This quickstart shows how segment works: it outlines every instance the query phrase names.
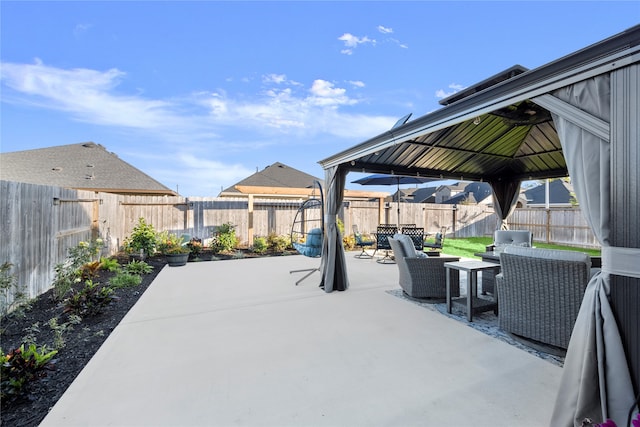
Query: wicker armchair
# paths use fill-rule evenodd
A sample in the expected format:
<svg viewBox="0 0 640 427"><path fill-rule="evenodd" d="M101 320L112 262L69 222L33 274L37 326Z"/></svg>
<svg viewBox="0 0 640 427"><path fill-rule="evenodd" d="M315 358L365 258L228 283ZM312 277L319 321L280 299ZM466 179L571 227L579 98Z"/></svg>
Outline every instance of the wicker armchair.
<svg viewBox="0 0 640 427"><path fill-rule="evenodd" d="M399 285L408 296L415 298L446 298L446 270L443 263L457 261L459 257L428 257L424 254L416 251L412 239L405 235L397 234L389 239L399 271ZM460 296L458 271L454 270L452 274L452 296Z"/></svg>
<svg viewBox="0 0 640 427"><path fill-rule="evenodd" d="M509 247L500 255L501 273L496 276L497 297L499 306L499 325L501 329L519 336L566 349L571 335L590 275L590 258L585 254L575 252L514 247Z"/></svg>

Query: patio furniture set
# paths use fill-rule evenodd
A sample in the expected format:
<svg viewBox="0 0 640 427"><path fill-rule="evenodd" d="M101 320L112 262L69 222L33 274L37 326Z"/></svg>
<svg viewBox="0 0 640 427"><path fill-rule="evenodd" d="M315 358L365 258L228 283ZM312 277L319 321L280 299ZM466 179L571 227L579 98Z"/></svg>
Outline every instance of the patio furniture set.
<svg viewBox="0 0 640 427"><path fill-rule="evenodd" d="M499 327L506 332L537 342L566 349L588 281L600 265L600 259L580 252L533 248L530 231L496 231L494 245L480 255L483 261L462 261L457 257L428 257L421 251L416 250L410 237L402 234L396 234L388 239L399 270L399 285L407 296L414 298L445 299L448 313L452 313L453 304L461 304L466 310L467 320L472 322L474 314L492 310L498 317ZM467 292L461 298L459 280L461 272L467 274ZM478 272L482 272L482 296L478 295Z"/></svg>

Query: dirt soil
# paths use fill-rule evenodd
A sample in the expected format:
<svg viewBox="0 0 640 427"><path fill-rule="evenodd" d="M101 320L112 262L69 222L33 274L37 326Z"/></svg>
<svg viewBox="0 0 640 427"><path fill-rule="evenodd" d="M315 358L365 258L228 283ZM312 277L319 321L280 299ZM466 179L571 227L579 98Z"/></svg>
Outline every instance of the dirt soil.
<svg viewBox="0 0 640 427"><path fill-rule="evenodd" d="M65 344L54 358L53 369L47 372L45 377L31 383L23 397L15 399L3 399L1 403L0 426L22 427L27 426L36 426L40 423L106 339L149 286L166 263L164 257L152 257L145 261L154 267L153 272L144 276L141 284L137 287L118 289L116 293L118 299L102 313L96 316L83 318L81 323L73 326L63 334ZM51 289L37 298L22 318L11 315L1 319L0 328L0 346L5 353L20 346L29 329L33 330L37 325L36 342L38 346L47 345L50 349L54 348L54 332L49 326L50 319L57 318L60 325L69 320L63 312L63 304L53 301ZM106 284L114 274L106 271L99 271L94 283ZM200 260L204 261L211 260L211 254L206 252L200 255ZM216 255L219 260L233 259L234 255ZM249 252L243 252L242 257L246 258L259 256ZM118 260L122 263L127 262L126 258Z"/></svg>

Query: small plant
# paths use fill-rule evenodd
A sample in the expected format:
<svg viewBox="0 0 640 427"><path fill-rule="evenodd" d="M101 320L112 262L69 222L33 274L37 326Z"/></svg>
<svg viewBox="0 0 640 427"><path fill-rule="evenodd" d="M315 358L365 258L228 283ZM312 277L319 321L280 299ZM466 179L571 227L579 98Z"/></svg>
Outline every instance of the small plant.
<svg viewBox="0 0 640 427"><path fill-rule="evenodd" d="M96 239L95 241L89 242L80 242L76 247L68 248L69 255L64 263L58 264L54 267L55 275L53 284L54 290L53 295L55 300L60 301L69 293L75 283L79 283L82 279L83 271L85 264L90 264L99 253L103 243L101 239Z"/></svg>
<svg viewBox="0 0 640 427"><path fill-rule="evenodd" d="M268 246L273 252L278 253L283 253L291 244L290 238L287 236L277 235L273 233L268 236L267 241Z"/></svg>
<svg viewBox="0 0 640 427"><path fill-rule="evenodd" d="M0 267L0 316L4 317L6 315L11 312L15 312L15 314L19 316L24 313L18 311L27 303L28 299L25 291L25 287L18 285L16 276L11 274L10 271L13 266L11 263L5 262Z"/></svg>
<svg viewBox="0 0 640 427"><path fill-rule="evenodd" d="M23 330L26 334L22 337L21 341L27 344L28 345L32 344L36 344L37 340L37 336L41 331L39 322L35 322L37 323L34 323L30 326L23 329Z"/></svg>
<svg viewBox="0 0 640 427"><path fill-rule="evenodd" d="M117 260L118 259L113 258L101 257L100 260L100 269L112 272L116 272L120 269L120 265Z"/></svg>
<svg viewBox="0 0 640 427"><path fill-rule="evenodd" d="M65 334L73 329L73 325L80 323L82 319L76 315L69 316L69 321L61 324L58 323L58 318L56 317L49 319L48 325L54 334L54 348L58 350L64 347L66 344L64 336Z"/></svg>
<svg viewBox="0 0 640 427"><path fill-rule="evenodd" d="M118 298L115 295L112 287L107 286L101 287L89 280L85 282L85 286L79 291L72 293L70 297L66 300L64 312L77 315L83 317L93 316L103 312L105 308Z"/></svg>
<svg viewBox="0 0 640 427"><path fill-rule="evenodd" d="M120 272L113 277L109 280L109 284L112 288L117 289L122 288L133 287L137 286L141 284L142 280L141 276L137 274L131 274L124 272Z"/></svg>
<svg viewBox="0 0 640 427"><path fill-rule="evenodd" d="M203 248L202 240L197 238L192 238L187 245L190 250L191 254L196 257L202 252Z"/></svg>
<svg viewBox="0 0 640 427"><path fill-rule="evenodd" d="M153 271L153 267L143 261L133 260L124 266L122 269L123 272L132 275L136 275L140 276L151 273Z"/></svg>
<svg viewBox="0 0 640 427"><path fill-rule="evenodd" d="M261 254L265 254L268 249L267 239L263 237L257 236L255 236L253 241L253 245L252 249L254 253Z"/></svg>
<svg viewBox="0 0 640 427"><path fill-rule="evenodd" d="M81 280L94 279L98 271L100 268L100 261L91 261L93 262L85 263L81 268Z"/></svg>
<svg viewBox="0 0 640 427"><path fill-rule="evenodd" d="M241 259L245 258L245 254L244 252L240 250L236 250L233 255L233 259Z"/></svg>
<svg viewBox="0 0 640 427"><path fill-rule="evenodd" d="M26 349L24 344L18 348L10 351L6 354L0 350L0 370L1 374L0 389L0 395L3 399L7 398L16 397L22 394L27 390L30 383L42 377L46 376L46 370L53 369L52 358L57 354L56 350L49 351L46 346L39 348L34 344L28 345Z"/></svg>
<svg viewBox="0 0 640 427"><path fill-rule="evenodd" d="M356 242L355 237L354 235L343 236L343 245L345 250L353 250L355 247Z"/></svg>
<svg viewBox="0 0 640 427"><path fill-rule="evenodd" d="M126 238L123 245L124 251L130 254L138 254L141 250L145 256L149 256L155 253L157 243L156 238L156 232L152 224L148 224L144 218L140 217L137 224L133 229L131 235Z"/></svg>
<svg viewBox="0 0 640 427"><path fill-rule="evenodd" d="M213 234L212 239L211 248L214 253L227 252L231 251L237 247L238 241L235 231L235 226L230 223L225 223L217 228L217 229Z"/></svg>

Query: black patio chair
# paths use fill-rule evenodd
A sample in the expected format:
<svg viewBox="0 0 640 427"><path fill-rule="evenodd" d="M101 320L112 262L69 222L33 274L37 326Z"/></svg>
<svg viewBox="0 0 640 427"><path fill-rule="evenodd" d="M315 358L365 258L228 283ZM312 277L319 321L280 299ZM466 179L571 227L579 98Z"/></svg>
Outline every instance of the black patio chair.
<svg viewBox="0 0 640 427"><path fill-rule="evenodd" d="M352 226L355 239L355 244L356 248L360 248L362 252L354 257L357 258L372 258L375 254L375 249L372 255L366 252L366 249L373 248L376 244L376 240L368 240L364 239L362 235L359 231L357 225Z"/></svg>
<svg viewBox="0 0 640 427"><path fill-rule="evenodd" d="M398 232L397 226L393 225L381 225L377 227L376 240L376 252L379 250L384 250L386 255L382 258L377 260L378 263L396 263L390 255L392 249L388 239Z"/></svg>

